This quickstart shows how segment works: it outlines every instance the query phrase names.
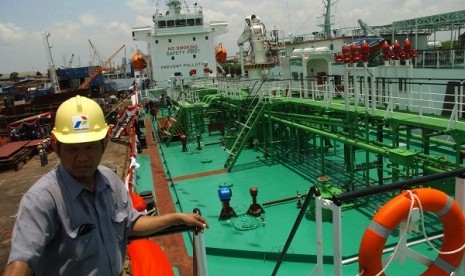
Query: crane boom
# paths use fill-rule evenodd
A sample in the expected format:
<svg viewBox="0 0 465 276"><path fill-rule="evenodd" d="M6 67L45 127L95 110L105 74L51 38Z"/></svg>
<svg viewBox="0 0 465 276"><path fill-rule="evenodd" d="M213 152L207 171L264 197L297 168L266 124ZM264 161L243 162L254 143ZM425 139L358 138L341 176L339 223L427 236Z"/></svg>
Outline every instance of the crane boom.
<svg viewBox="0 0 465 276"><path fill-rule="evenodd" d="M106 65L110 63L113 58L126 46L124 45L123 45L115 51L111 56L100 64L101 65L97 67L95 71L91 73L87 79L79 86L80 89L85 88L87 88L90 83L97 75L101 74Z"/></svg>
<svg viewBox="0 0 465 276"><path fill-rule="evenodd" d="M88 39L89 45L93 52L91 58L90 65L94 65L94 62L97 57L99 63L102 63L103 61L103 60L93 43L92 43L90 39Z"/></svg>
<svg viewBox="0 0 465 276"><path fill-rule="evenodd" d="M71 57L68 63L68 67L71 68L72 68L73 61L75 53L74 55L74 52L71 56Z"/></svg>
<svg viewBox="0 0 465 276"><path fill-rule="evenodd" d="M380 32L377 31L364 22L360 19L359 18L358 22L362 29L365 37L366 36L368 35L368 32L374 35L379 38L381 38L382 37Z"/></svg>
<svg viewBox="0 0 465 276"><path fill-rule="evenodd" d="M57 75L56 74L55 68L51 52L51 47L48 39L50 35L51 34L46 32L43 34L44 40L45 48L49 66L50 74L52 80L52 84L54 89L54 93L60 93L60 89Z"/></svg>

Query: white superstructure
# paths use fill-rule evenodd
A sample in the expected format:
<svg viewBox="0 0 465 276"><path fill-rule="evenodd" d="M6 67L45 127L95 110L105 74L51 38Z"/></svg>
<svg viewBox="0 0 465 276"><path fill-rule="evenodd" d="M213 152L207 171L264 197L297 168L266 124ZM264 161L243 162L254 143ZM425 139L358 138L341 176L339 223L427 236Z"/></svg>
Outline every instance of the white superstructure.
<svg viewBox="0 0 465 276"><path fill-rule="evenodd" d="M212 22L208 25L204 24L204 16L201 8L195 3L192 9L187 9L191 11L187 13L181 13L181 1L177 0L168 0L166 4L169 10L162 11L157 9L156 13L153 16L153 25L151 26L133 28L132 35L134 40L143 41L147 42L148 50L150 58L149 65L154 83L158 87L170 87L170 79L174 76L182 76L184 83L188 83L193 77L193 71L198 75L203 74L205 66L209 68L212 75L216 75L216 66L214 40L216 36L226 33L227 22L223 21L218 21Z"/></svg>

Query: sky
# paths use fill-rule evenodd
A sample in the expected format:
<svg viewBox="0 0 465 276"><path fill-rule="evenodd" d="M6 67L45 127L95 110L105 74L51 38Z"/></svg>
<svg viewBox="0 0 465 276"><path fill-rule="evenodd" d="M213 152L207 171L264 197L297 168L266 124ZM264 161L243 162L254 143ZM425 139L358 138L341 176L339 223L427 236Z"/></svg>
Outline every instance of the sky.
<svg viewBox="0 0 465 276"><path fill-rule="evenodd" d="M122 46L126 46L112 61L117 66L123 57L130 58L137 49L147 54L146 42L133 41L131 33L133 27L149 26L152 22L151 18L157 8L166 9L165 0L39 0L0 0L0 74L15 72L36 71L45 72L49 66L44 38L44 34L49 34L49 41L55 67L68 66L73 54L72 67L89 66L95 51L90 48L89 39L95 47L99 55L104 59L108 58ZM321 29L317 25L317 20L324 12L323 0L232 0L228 1L208 0L181 0L182 8L192 7L195 2L202 7L206 23L213 21L228 21L228 33L217 37L215 43L221 43L227 50L229 57L239 51L237 41L244 27L244 19L252 14L258 16L265 25L268 31L276 27L281 36L310 34ZM444 1L432 0L338 0L332 7L332 12L335 18L333 28L349 28L358 27L357 19L361 19L366 23L373 26L389 24L395 21L461 10L465 9L463 0L448 0Z"/></svg>

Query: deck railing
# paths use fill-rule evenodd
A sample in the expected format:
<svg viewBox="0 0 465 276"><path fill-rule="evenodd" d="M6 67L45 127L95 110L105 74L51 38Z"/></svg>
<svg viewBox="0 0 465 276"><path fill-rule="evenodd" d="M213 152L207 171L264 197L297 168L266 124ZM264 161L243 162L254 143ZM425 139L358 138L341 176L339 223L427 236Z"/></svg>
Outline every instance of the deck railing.
<svg viewBox="0 0 465 276"><path fill-rule="evenodd" d="M310 273L312 276L315 271L317 275L327 275L324 271L324 257L323 224L323 208L332 211L332 232L334 244L332 245L333 253L333 262L334 268L333 275L344 275L343 270L344 265L358 261L358 257L346 259L343 259L342 248L342 204L357 200L367 196L379 194L394 191L401 191L419 185L423 185L430 182L452 177L456 177L455 188L455 200L464 211L465 209L465 169L461 168L453 171L445 172L402 181L386 185L377 186L356 191L348 192L335 196L331 199L323 199L318 188L314 186L310 188L295 222L273 271L272 275L276 275L284 258L303 217L309 205L311 199L315 198L315 206L316 236L315 243L317 259L317 264ZM458 269L458 275L463 275L465 272L465 258L463 258L461 264ZM434 239L441 238L442 234L429 239ZM384 252L389 252L394 250L387 248ZM416 260L422 262L424 258L417 258ZM399 250L407 250L408 248L404 247ZM426 242L425 238L419 242Z"/></svg>
<svg viewBox="0 0 465 276"><path fill-rule="evenodd" d="M460 119L465 117L464 103L465 95L465 80L431 78L429 79L398 77L377 77L371 68L352 68L347 81L341 83L340 78L333 76L326 76L320 79L312 78L305 81L285 80L263 82L258 93L263 94L269 101L285 98L296 98L324 102L324 107L330 107L336 99L344 99L347 111L354 111L373 115L378 111L384 112L385 118L390 118L394 111L407 111L418 115L418 122L421 123L425 115L443 116L450 119L449 128L455 128ZM224 84L220 84L219 92L226 96L240 95L241 89L252 87L250 82L231 82Z"/></svg>
<svg viewBox="0 0 465 276"><path fill-rule="evenodd" d="M418 51L418 57L414 63L414 67L419 68L453 68L464 69L465 67L464 59L465 53L465 48L453 48L451 49L442 49L426 50L422 50Z"/></svg>
<svg viewBox="0 0 465 276"><path fill-rule="evenodd" d="M455 186L455 200L464 211L465 209L465 168L452 171L425 176L414 179L410 179L386 185L372 187L357 191L347 192L332 198L332 200L323 199L320 197L316 197L315 209L316 231L317 264L315 268L318 275L326 275L323 271L323 220L322 215L323 209L327 209L332 212L333 238L334 244L333 249L334 275L344 275L343 270L344 265L358 261L358 257L343 260L342 253L342 212L341 208L342 204L361 199L368 196L394 191L399 191L411 188L419 185L423 185L435 181L445 179L452 177L456 177ZM458 275L464 275L465 271L465 258L463 258L461 264L458 269ZM434 237L430 237L429 240L441 238L444 236L442 234ZM406 251L411 244L404 244L404 248L399 249ZM394 248L386 248L384 253L394 251ZM412 258L422 263L425 258ZM420 243L428 241L424 238L414 243ZM424 263L427 267L429 264Z"/></svg>
<svg viewBox="0 0 465 276"><path fill-rule="evenodd" d="M208 276L208 270L206 256L206 251L203 233L198 230L197 228L185 225L175 225L170 227L153 234L145 236L133 236L129 237L129 241L138 239L142 239L151 238L182 233L187 232L193 232L193 237L192 241L193 247L193 271L192 275L197 276ZM200 213L199 209L195 208L192 212L201 214ZM150 260L155 262L157 260Z"/></svg>

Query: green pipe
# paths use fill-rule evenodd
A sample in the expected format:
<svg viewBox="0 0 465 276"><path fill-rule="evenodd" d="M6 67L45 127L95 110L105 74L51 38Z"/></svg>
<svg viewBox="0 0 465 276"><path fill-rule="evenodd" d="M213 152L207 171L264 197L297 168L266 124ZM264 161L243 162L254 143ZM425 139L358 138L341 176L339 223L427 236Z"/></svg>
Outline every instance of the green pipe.
<svg viewBox="0 0 465 276"><path fill-rule="evenodd" d="M339 142L359 148L378 154L388 157L389 151L381 147L373 146L373 145L358 141L359 140L350 139L341 135L327 132L307 126L302 125L297 123L286 120L265 114L263 115L273 121L280 122L287 125L302 129L315 134L328 138L333 139Z"/></svg>
<svg viewBox="0 0 465 276"><path fill-rule="evenodd" d="M434 138L430 138L429 141L434 144L435 144L452 148L454 148L458 145L454 142L452 142L440 139ZM420 141L424 140L423 136L417 134L407 133L407 131L399 131L398 134L403 137L409 137L414 139ZM392 135L396 133L393 130L389 129L384 129L385 132ZM465 145L461 145L459 148L465 150Z"/></svg>
<svg viewBox="0 0 465 276"><path fill-rule="evenodd" d="M291 113L282 112L278 112L272 111L274 112L269 112L273 115L275 115L283 117L288 117L286 118L292 117L296 118L309 119L318 121L318 123L323 123L321 122L328 123L336 123L343 124L346 122L345 121L341 119L337 119L326 117L327 118L319 116L307 115Z"/></svg>
<svg viewBox="0 0 465 276"><path fill-rule="evenodd" d="M295 114L291 114L283 112L270 112L274 115L288 117L292 117L306 119L314 120L319 122L323 121L323 122L339 124L346 124L342 119L327 118L309 115ZM444 146L454 149L457 147L457 143L435 138L430 138L429 141L433 144L437 145ZM398 134L403 137L411 138L416 141L421 141L425 139L420 135L409 133L406 131L399 131ZM396 133L392 129L384 129L385 132L392 135ZM465 150L465 145L460 145L458 149ZM373 128L367 128L370 129L375 129Z"/></svg>
<svg viewBox="0 0 465 276"><path fill-rule="evenodd" d="M219 95L213 95L209 94L209 95L204 96L202 100L204 102L208 104L209 105L214 101L221 99Z"/></svg>
<svg viewBox="0 0 465 276"><path fill-rule="evenodd" d="M358 148L363 149L376 154L384 156L389 156L390 150L380 146L376 146L363 142L353 139L351 139L341 135L327 132L307 126L279 118L265 114L263 115L271 120L275 121L300 129L328 138L333 139L344 144L354 146ZM417 157L421 160L418 161L428 161L437 163L442 166L450 167L455 165L447 161L441 160L441 157L432 157L428 155L421 153L417 153ZM440 172L444 170L437 169L433 171Z"/></svg>

